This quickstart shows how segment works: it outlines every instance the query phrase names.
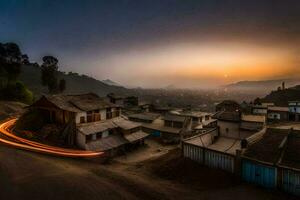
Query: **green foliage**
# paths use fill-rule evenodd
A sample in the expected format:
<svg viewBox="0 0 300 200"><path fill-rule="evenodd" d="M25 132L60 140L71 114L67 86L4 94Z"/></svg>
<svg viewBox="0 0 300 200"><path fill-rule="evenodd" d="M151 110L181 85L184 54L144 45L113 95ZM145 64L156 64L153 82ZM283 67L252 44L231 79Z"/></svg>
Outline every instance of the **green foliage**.
<svg viewBox="0 0 300 200"><path fill-rule="evenodd" d="M43 117L41 113L37 110L30 110L20 117L16 123L16 129L19 130L37 131L38 130L44 125Z"/></svg>
<svg viewBox="0 0 300 200"><path fill-rule="evenodd" d="M14 84L10 84L5 88L0 91L0 98L3 99L10 100L19 101L23 102L27 104L31 104L33 101L33 95L31 91L27 88L25 86L22 82L18 81Z"/></svg>
<svg viewBox="0 0 300 200"><path fill-rule="evenodd" d="M18 45L14 43L6 43L4 44L0 43L0 76L7 79L7 83L9 84L12 82L16 81L18 77L21 72L21 52Z"/></svg>
<svg viewBox="0 0 300 200"><path fill-rule="evenodd" d="M58 81L57 76L58 72L58 68L57 63L58 65L58 61L55 57L51 56L44 56L43 59L43 64L41 68L42 75L41 76L42 83L43 85L48 87L48 89L49 93L62 92L65 90L66 86L66 82L64 79L59 81L59 84Z"/></svg>

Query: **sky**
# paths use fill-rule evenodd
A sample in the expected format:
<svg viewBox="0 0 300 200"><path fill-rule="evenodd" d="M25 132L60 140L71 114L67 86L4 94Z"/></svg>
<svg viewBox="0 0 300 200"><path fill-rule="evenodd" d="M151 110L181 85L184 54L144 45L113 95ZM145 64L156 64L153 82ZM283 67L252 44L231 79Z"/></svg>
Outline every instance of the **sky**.
<svg viewBox="0 0 300 200"><path fill-rule="evenodd" d="M41 63L41 58L46 55L52 55L58 58L61 71L71 71L89 75L100 80L109 79L129 87L161 88L170 85L182 88L211 88L229 83L245 80L254 80L292 78L299 78L300 73L300 0L248 0L131 0L4 0L0 0L0 42L15 42L20 45L22 52L27 53L31 61Z"/></svg>

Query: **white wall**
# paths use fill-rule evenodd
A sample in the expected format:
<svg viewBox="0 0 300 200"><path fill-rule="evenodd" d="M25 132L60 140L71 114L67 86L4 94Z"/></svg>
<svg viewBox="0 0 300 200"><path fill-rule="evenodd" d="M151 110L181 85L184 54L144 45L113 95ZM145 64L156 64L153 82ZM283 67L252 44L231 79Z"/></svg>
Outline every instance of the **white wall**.
<svg viewBox="0 0 300 200"><path fill-rule="evenodd" d="M239 123L237 122L232 122L222 121L218 120L218 123L220 136L232 138L240 138L239 129ZM228 129L228 132L225 130Z"/></svg>
<svg viewBox="0 0 300 200"><path fill-rule="evenodd" d="M289 111L293 113L300 113L300 106L289 106Z"/></svg>
<svg viewBox="0 0 300 200"><path fill-rule="evenodd" d="M86 144L85 146L86 142L86 136L81 133L82 132L77 131L76 138L76 142L79 147L83 149L86 149Z"/></svg>
<svg viewBox="0 0 300 200"><path fill-rule="evenodd" d="M100 110L101 120L102 122L102 120L106 120L106 109L102 109L104 110Z"/></svg>
<svg viewBox="0 0 300 200"><path fill-rule="evenodd" d="M253 114L267 114L267 109L262 109L254 108L253 110Z"/></svg>
<svg viewBox="0 0 300 200"><path fill-rule="evenodd" d="M278 113L269 113L268 116L269 119L280 119L280 114Z"/></svg>
<svg viewBox="0 0 300 200"><path fill-rule="evenodd" d="M75 117L75 121L77 124L80 123L80 117L83 117L81 116L85 117L85 123L87 120L87 113L86 112L82 112L80 113L76 113Z"/></svg>

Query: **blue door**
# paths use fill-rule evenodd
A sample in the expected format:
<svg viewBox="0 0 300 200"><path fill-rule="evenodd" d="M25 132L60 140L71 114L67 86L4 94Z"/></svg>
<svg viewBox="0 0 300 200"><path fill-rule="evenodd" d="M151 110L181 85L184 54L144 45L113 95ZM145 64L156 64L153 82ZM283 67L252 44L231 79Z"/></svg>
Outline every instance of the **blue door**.
<svg viewBox="0 0 300 200"><path fill-rule="evenodd" d="M160 131L156 130L153 132L152 131L152 136L156 137L160 137L161 135Z"/></svg>
<svg viewBox="0 0 300 200"><path fill-rule="evenodd" d="M252 162L247 160L243 160L242 165L242 179L246 181L252 183L268 188L275 188L276 186L276 171L274 167L271 167L264 165Z"/></svg>

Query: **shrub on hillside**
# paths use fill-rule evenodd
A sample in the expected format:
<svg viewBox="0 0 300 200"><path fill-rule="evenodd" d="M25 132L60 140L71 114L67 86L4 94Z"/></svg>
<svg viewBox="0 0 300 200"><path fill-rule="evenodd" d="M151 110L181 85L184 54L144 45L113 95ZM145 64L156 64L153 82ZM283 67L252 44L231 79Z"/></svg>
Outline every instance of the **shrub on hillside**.
<svg viewBox="0 0 300 200"><path fill-rule="evenodd" d="M44 124L44 121L42 115L39 111L35 110L30 110L25 113L25 114L20 117L16 123L16 129L24 131L24 130L31 131L36 131L42 128Z"/></svg>

